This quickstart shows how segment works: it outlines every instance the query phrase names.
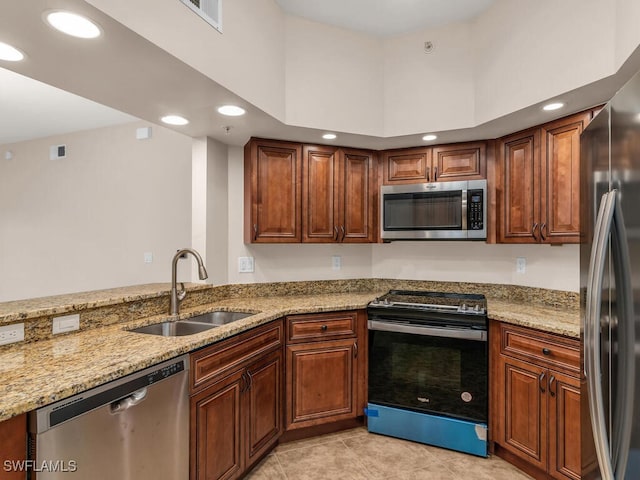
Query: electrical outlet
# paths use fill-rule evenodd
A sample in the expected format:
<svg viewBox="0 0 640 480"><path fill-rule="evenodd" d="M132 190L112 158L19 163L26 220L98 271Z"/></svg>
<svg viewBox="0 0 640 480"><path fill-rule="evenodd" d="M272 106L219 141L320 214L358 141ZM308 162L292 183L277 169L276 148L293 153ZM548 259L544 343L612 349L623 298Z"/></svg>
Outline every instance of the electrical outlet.
<svg viewBox="0 0 640 480"><path fill-rule="evenodd" d="M55 334L63 333L78 330L79 326L80 314L72 314L70 315L55 317L53 319L52 333Z"/></svg>
<svg viewBox="0 0 640 480"><path fill-rule="evenodd" d="M152 263L153 261L153 256L152 252L144 252L143 256L144 258L144 263Z"/></svg>
<svg viewBox="0 0 640 480"><path fill-rule="evenodd" d="M24 340L24 323L19 323L0 327L0 345L8 344L18 342Z"/></svg>
<svg viewBox="0 0 640 480"><path fill-rule="evenodd" d="M526 273L526 258L522 257L517 257L516 260L516 269L517 273L522 274Z"/></svg>
<svg viewBox="0 0 640 480"><path fill-rule="evenodd" d="M335 270L340 270L342 265L342 260L340 255L333 255L332 258L332 269Z"/></svg>
<svg viewBox="0 0 640 480"><path fill-rule="evenodd" d="M241 273L250 273L254 272L254 257L238 257L238 272Z"/></svg>

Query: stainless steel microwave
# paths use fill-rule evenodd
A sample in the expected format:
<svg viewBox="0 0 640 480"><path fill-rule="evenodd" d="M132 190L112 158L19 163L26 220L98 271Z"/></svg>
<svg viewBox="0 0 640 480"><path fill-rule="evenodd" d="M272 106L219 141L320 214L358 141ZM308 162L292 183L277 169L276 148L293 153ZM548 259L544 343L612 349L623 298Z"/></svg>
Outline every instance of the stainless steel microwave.
<svg viewBox="0 0 640 480"><path fill-rule="evenodd" d="M445 239L466 240L486 240L486 228L487 184L486 180L467 180L469 181L441 182L401 185L385 185L381 187L380 204L381 238L384 242L398 240L441 240Z"/></svg>

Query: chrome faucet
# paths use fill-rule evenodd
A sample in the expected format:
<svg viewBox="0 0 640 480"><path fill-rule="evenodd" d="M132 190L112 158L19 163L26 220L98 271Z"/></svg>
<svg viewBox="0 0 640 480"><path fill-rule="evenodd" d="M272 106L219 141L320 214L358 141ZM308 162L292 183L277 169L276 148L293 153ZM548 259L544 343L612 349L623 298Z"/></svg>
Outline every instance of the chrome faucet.
<svg viewBox="0 0 640 480"><path fill-rule="evenodd" d="M200 280L205 280L208 276L207 272L202 259L199 253L193 249L187 248L178 251L173 258L172 265L172 282L170 296L170 315L178 315L180 303L186 296L186 291L183 283L180 283L180 291L177 287L177 264L179 259L184 255L188 253L192 254L197 259L199 276Z"/></svg>

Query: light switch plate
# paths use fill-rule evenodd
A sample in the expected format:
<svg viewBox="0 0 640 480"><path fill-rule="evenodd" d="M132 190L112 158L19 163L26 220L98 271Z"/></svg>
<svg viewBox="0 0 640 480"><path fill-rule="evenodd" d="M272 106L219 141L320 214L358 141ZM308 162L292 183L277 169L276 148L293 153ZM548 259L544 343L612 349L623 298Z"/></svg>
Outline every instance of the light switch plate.
<svg viewBox="0 0 640 480"><path fill-rule="evenodd" d="M516 260L516 269L517 273L522 274L526 273L526 258L522 257L517 257Z"/></svg>
<svg viewBox="0 0 640 480"><path fill-rule="evenodd" d="M52 333L55 334L63 333L78 330L79 326L80 314L73 314L71 315L61 316L53 318L53 322Z"/></svg>
<svg viewBox="0 0 640 480"><path fill-rule="evenodd" d="M340 270L342 265L342 259L340 255L333 255L332 258L332 269L335 270Z"/></svg>

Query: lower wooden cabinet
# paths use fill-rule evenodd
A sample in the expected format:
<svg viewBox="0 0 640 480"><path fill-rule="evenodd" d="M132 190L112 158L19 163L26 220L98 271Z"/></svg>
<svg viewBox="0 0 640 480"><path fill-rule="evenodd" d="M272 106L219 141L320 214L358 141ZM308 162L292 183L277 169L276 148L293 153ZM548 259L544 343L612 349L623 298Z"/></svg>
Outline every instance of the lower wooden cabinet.
<svg viewBox="0 0 640 480"><path fill-rule="evenodd" d="M283 430L282 399L284 368L282 346L283 331L282 319L246 332L194 353L191 358L192 385L191 390L191 480L238 479L275 445ZM213 375L209 372L220 372Z"/></svg>
<svg viewBox="0 0 640 480"><path fill-rule="evenodd" d="M286 318L287 331L286 364L286 430L300 429L355 418L363 415L366 392L366 312L362 311L338 312L290 316Z"/></svg>
<svg viewBox="0 0 640 480"><path fill-rule="evenodd" d="M0 458L2 462L0 466L0 480L23 480L27 477L25 471L21 470L18 463L26 461L27 451L27 425L26 414L22 414L0 422Z"/></svg>
<svg viewBox="0 0 640 480"><path fill-rule="evenodd" d="M580 479L585 462L591 460L581 457L581 403L580 344L578 340L497 322L492 322L490 333L492 345L492 400L494 404L491 416L491 430L496 453L510 460L521 460L516 464L525 469L529 465L535 469L528 472L537 477L548 476L559 479Z"/></svg>

